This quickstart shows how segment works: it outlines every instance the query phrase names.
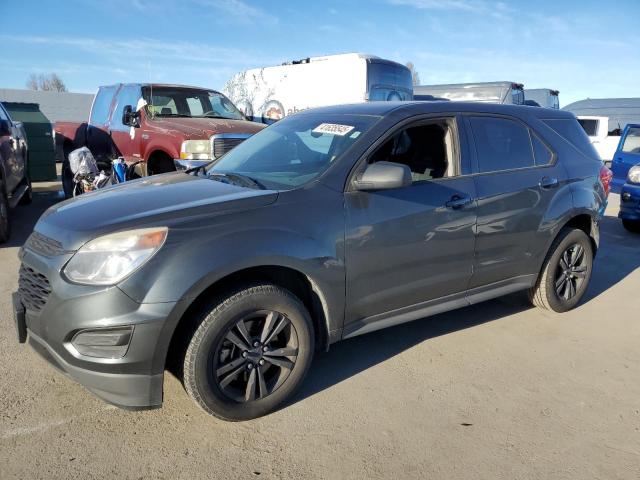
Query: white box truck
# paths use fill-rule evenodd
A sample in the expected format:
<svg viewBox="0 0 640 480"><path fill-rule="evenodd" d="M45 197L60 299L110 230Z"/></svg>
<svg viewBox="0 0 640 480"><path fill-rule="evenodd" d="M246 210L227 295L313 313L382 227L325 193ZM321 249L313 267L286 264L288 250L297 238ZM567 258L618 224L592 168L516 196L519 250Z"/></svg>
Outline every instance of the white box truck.
<svg viewBox="0 0 640 480"><path fill-rule="evenodd" d="M316 107L370 101L412 100L413 94L411 71L404 65L374 56L358 53L349 53L319 57L312 57L287 63L277 66L251 69L235 74L226 84L223 91L248 118L262 123L271 123L298 111Z"/></svg>

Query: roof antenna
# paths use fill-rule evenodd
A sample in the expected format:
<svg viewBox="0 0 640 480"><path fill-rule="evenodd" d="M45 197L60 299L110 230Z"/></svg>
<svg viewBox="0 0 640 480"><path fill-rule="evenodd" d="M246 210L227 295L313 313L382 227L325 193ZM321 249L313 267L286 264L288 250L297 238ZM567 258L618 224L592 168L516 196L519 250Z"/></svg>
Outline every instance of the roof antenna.
<svg viewBox="0 0 640 480"><path fill-rule="evenodd" d="M149 101L148 103L152 108L149 109L152 118L155 117L155 110L153 107L153 85L151 81L150 61L148 59L147 64L148 78L150 90Z"/></svg>

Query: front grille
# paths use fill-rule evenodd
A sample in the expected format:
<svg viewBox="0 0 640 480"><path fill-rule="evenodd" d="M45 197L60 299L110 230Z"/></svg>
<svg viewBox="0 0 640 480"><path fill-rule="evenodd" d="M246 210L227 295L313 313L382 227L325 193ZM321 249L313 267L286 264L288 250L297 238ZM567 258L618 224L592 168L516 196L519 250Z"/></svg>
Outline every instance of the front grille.
<svg viewBox="0 0 640 480"><path fill-rule="evenodd" d="M232 136L228 134L222 135L214 135L212 138L212 150L214 158L218 158L224 154L231 150L248 138L248 135L238 135Z"/></svg>
<svg viewBox="0 0 640 480"><path fill-rule="evenodd" d="M27 266L21 265L19 272L19 284L18 293L23 304L27 309L36 312L40 312L44 307L51 292L51 286L46 276Z"/></svg>
<svg viewBox="0 0 640 480"><path fill-rule="evenodd" d="M63 254L64 250L62 244L55 240L34 231L27 240L25 244L25 248L48 257L51 257Z"/></svg>

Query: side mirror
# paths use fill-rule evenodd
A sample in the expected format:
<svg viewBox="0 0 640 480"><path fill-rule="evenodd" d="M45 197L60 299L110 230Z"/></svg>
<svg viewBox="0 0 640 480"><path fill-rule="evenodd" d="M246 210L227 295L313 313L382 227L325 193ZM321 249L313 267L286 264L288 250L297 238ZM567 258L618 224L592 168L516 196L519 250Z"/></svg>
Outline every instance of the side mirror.
<svg viewBox="0 0 640 480"><path fill-rule="evenodd" d="M412 184L412 179L411 172L408 166L392 162L382 161L368 165L364 172L353 182L354 187L360 191L366 191L392 189L406 187Z"/></svg>
<svg viewBox="0 0 640 480"><path fill-rule="evenodd" d="M9 121L10 120L0 119L0 135L10 135L11 133L11 125Z"/></svg>
<svg viewBox="0 0 640 480"><path fill-rule="evenodd" d="M139 113L134 111L132 105L126 105L123 110L122 119L122 123L125 125L135 127L139 127Z"/></svg>

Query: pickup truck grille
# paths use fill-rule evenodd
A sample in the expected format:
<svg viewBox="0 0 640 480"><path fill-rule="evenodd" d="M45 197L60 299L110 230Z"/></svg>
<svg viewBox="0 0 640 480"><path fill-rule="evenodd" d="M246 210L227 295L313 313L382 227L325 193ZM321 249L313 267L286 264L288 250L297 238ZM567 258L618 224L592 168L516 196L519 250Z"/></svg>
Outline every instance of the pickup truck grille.
<svg viewBox="0 0 640 480"><path fill-rule="evenodd" d="M51 292L51 286L46 276L27 266L21 265L19 272L19 284L18 293L23 304L27 309L36 312L40 312L44 307Z"/></svg>
<svg viewBox="0 0 640 480"><path fill-rule="evenodd" d="M57 256L63 254L64 250L61 243L34 231L27 240L25 244L25 248L45 256L50 257Z"/></svg>
<svg viewBox="0 0 640 480"><path fill-rule="evenodd" d="M220 134L218 135L213 135L211 138L213 158L218 158L234 148L248 138L251 135L243 134Z"/></svg>

